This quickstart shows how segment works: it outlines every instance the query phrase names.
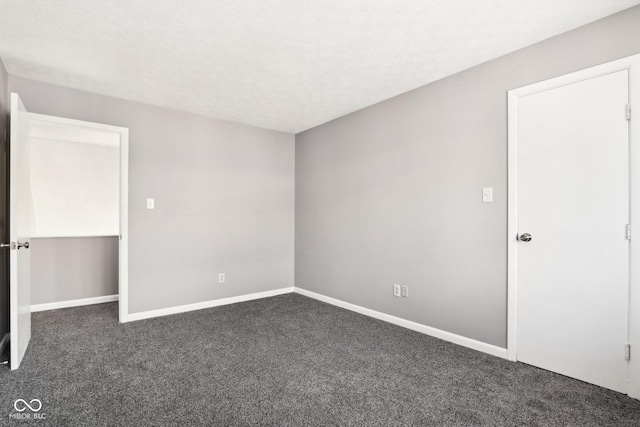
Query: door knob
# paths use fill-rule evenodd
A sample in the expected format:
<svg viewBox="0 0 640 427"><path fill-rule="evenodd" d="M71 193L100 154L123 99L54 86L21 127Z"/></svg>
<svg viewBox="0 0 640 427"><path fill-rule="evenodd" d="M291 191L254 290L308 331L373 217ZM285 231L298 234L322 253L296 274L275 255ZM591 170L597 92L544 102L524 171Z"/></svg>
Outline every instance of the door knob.
<svg viewBox="0 0 640 427"><path fill-rule="evenodd" d="M0 244L0 248L5 248L13 250L18 250L21 248L29 249L31 243L27 242L21 243L12 242L10 243L2 243Z"/></svg>
<svg viewBox="0 0 640 427"><path fill-rule="evenodd" d="M531 234L527 233L523 233L523 234L519 236L519 240L524 242L528 242L532 240L532 238Z"/></svg>

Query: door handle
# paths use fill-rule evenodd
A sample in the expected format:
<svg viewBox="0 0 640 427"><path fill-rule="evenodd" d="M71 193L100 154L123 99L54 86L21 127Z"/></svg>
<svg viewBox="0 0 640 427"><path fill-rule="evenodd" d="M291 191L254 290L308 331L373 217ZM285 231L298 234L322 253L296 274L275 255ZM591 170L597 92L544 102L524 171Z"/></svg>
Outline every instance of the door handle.
<svg viewBox="0 0 640 427"><path fill-rule="evenodd" d="M525 242L528 242L532 240L532 238L531 234L527 233L523 233L523 234L519 236L518 240Z"/></svg>
<svg viewBox="0 0 640 427"><path fill-rule="evenodd" d="M22 243L18 242L19 243L13 242L9 242L11 243L4 243L0 244L0 248L7 248L13 250L18 250L21 248L29 249L31 243L27 242Z"/></svg>

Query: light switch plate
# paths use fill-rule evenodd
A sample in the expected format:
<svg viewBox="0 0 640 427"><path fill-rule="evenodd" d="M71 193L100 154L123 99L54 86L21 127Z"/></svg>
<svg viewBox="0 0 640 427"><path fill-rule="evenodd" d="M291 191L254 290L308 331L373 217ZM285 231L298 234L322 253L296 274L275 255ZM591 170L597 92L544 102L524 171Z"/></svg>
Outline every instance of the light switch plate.
<svg viewBox="0 0 640 427"><path fill-rule="evenodd" d="M153 198L148 198L147 201L147 209L154 209L155 207L155 202Z"/></svg>
<svg viewBox="0 0 640 427"><path fill-rule="evenodd" d="M482 199L483 203L492 203L493 201L493 191L491 187L487 187L482 189Z"/></svg>

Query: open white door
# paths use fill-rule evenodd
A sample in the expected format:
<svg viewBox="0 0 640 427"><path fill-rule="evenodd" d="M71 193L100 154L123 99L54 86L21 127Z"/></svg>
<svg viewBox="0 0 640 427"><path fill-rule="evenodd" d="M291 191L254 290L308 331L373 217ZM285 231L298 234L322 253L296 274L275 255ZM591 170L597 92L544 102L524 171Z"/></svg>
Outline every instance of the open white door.
<svg viewBox="0 0 640 427"><path fill-rule="evenodd" d="M29 242L33 225L33 209L30 179L30 164L28 131L29 127L29 116L22 102L17 94L11 93L11 126L9 168L9 233L10 265L10 365L11 369L17 369L22 361L31 337L30 283L30 259Z"/></svg>

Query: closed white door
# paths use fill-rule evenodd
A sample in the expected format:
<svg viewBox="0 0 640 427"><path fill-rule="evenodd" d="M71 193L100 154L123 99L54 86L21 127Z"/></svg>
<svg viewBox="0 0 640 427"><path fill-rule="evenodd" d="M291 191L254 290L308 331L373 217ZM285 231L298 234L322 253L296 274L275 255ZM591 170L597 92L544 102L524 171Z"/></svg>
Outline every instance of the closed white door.
<svg viewBox="0 0 640 427"><path fill-rule="evenodd" d="M629 243L626 237L626 226L629 222L629 125L625 111L629 98L629 71L624 70L518 98L518 262L517 357L519 361L621 392L627 391L627 362L624 355L628 331Z"/></svg>
<svg viewBox="0 0 640 427"><path fill-rule="evenodd" d="M29 126L30 118L22 102L17 94L11 93L11 125L9 171L9 233L10 243L5 244L10 251L10 308L10 369L17 369L22 361L31 337L31 304L30 257L29 244L34 220L30 176Z"/></svg>

